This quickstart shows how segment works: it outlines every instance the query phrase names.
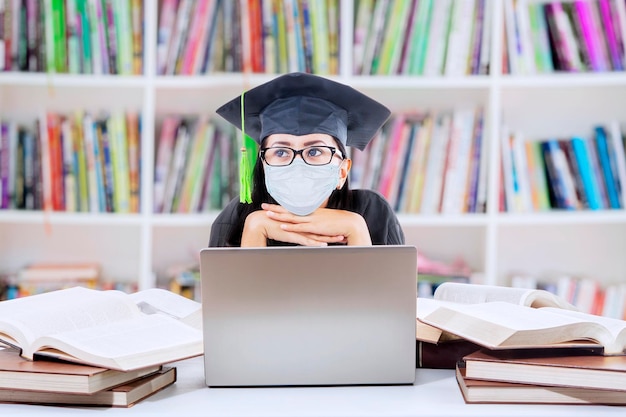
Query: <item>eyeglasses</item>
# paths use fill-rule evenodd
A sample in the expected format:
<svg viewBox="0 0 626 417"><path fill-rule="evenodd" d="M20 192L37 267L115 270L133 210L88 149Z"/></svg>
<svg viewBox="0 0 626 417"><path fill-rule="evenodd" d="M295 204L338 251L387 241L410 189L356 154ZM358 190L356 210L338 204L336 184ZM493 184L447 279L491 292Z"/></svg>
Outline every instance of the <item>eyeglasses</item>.
<svg viewBox="0 0 626 417"><path fill-rule="evenodd" d="M264 148L260 150L260 156L269 166L286 166L290 165L299 153L306 164L316 166L329 164L331 162L337 151L336 147L326 146L311 146L297 150L287 147L276 147ZM337 156L343 159L338 153Z"/></svg>

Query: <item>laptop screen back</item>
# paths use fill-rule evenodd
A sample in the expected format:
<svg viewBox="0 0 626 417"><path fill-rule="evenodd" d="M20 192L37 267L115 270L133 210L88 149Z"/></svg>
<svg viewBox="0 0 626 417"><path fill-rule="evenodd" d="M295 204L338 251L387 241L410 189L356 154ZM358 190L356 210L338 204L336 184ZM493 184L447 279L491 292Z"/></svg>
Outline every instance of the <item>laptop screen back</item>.
<svg viewBox="0 0 626 417"><path fill-rule="evenodd" d="M415 327L417 263L417 252L414 246L391 246L345 247L330 247L206 248L201 251L201 279L206 383L210 386L389 384L413 383L415 376Z"/></svg>

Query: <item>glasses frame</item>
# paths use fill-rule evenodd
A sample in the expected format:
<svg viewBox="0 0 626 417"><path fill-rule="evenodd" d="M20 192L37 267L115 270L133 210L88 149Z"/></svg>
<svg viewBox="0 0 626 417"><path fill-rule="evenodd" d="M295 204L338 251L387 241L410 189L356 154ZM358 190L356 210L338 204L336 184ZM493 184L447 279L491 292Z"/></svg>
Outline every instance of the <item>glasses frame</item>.
<svg viewBox="0 0 626 417"><path fill-rule="evenodd" d="M298 154L301 158L306 165L316 166L322 166L330 164L332 160L335 155L343 160L345 158L337 153L337 148L332 146L326 145L313 145L297 150L293 148L286 146L276 146L268 147L260 149L259 153L261 158L267 165L280 167L284 166L288 166L292 164ZM291 161L287 164L283 164L279 165L271 164L265 159L265 155L266 151L272 149L290 149L293 153ZM312 148L326 148L331 151L331 155L327 163L321 164L311 164L303 157L303 152Z"/></svg>

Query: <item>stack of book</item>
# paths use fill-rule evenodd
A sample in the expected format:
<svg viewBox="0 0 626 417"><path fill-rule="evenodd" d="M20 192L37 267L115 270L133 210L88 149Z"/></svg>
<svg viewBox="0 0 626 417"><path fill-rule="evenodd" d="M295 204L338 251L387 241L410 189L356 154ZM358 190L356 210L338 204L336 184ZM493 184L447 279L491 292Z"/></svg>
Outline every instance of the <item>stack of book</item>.
<svg viewBox="0 0 626 417"><path fill-rule="evenodd" d="M157 365L130 371L121 371L86 365L75 364L67 362L44 360L29 361L21 357L16 349L0 349L0 402L55 405L67 405L129 407L157 392L173 384L176 380L176 368Z"/></svg>
<svg viewBox="0 0 626 417"><path fill-rule="evenodd" d="M457 283L444 283L437 288L433 299L418 299L417 312L417 340L449 357L438 359L456 368L456 376L462 395L467 403L549 403L626 405L626 321L581 312L561 298L547 291ZM450 345L460 341L474 346L473 351L450 349Z"/></svg>
<svg viewBox="0 0 626 417"><path fill-rule="evenodd" d="M153 288L129 294L115 290L100 291L83 287L73 287L0 302L0 402L12 402L46 404L71 404L127 407L176 382L176 369L171 363L203 354L201 310L200 303L166 290Z"/></svg>

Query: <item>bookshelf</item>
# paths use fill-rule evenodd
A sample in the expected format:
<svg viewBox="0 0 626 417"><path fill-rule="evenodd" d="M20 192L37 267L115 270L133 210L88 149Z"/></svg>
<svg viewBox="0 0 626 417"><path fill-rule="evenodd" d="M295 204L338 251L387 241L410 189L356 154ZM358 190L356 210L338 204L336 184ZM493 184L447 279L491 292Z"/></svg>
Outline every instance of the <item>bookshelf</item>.
<svg viewBox="0 0 626 417"><path fill-rule="evenodd" d="M423 109L447 109L460 106L482 106L485 110L484 138L488 143L487 212L457 215L431 215L399 214L409 244L413 244L430 257L449 262L461 256L487 283L509 285L511 274L533 275L542 279L554 279L563 274L597 280L604 285L626 282L626 211L620 210L526 213L504 213L499 211L499 172L501 125L523 130L528 137L540 139L553 135L588 134L593 124L613 120L626 121L622 97L626 96L626 74L621 72L563 74L511 75L502 73L501 60L504 45L500 35L490 38L491 69L488 75L458 76L391 76L352 75L353 1L340 0L341 28L339 42L340 55L338 73L330 77L359 89L386 104L395 112ZM140 288L157 286L170 265L193 262L199 249L207 245L212 220L218 213L192 214L156 214L152 212L152 184L156 146L160 125L166 114L212 114L217 107L244 90L274 77L264 74L216 73L195 76L157 75L156 52L158 2L146 1L144 11L144 75L83 75L0 72L0 113L2 117L18 121L31 121L45 109L67 112L77 110L137 110L142 118L141 212L134 214L99 214L0 210L0 273L13 271L32 261L92 261L101 263L104 277L134 283ZM492 33L501 33L504 22L502 1L488 1L493 10Z"/></svg>

